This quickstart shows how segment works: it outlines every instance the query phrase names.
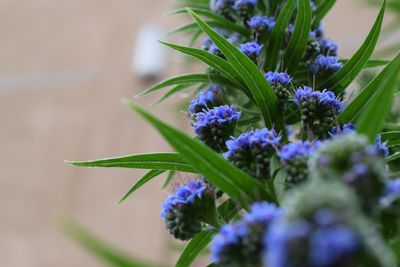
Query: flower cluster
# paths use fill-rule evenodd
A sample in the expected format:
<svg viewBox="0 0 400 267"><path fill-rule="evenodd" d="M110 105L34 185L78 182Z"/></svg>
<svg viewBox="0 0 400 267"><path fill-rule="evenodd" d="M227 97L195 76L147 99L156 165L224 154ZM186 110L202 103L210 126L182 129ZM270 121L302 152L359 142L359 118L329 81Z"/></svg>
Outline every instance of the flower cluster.
<svg viewBox="0 0 400 267"><path fill-rule="evenodd" d="M308 178L308 165L307 167L308 160L311 154L315 152L320 145L319 141L312 143L308 141L299 141L294 143L290 143L284 146L278 154L282 161L285 169L288 175L286 181L289 185L298 183L304 181Z"/></svg>
<svg viewBox="0 0 400 267"><path fill-rule="evenodd" d="M343 64L341 63L337 57L331 56L318 55L312 63L311 62L310 69L311 73L315 75L320 72L324 74L329 74L337 71L342 68Z"/></svg>
<svg viewBox="0 0 400 267"><path fill-rule="evenodd" d="M190 103L189 109L189 113L192 117L193 116L198 113L208 110L221 105L223 104L223 90L220 86L216 84L211 84L206 90L200 91L197 95Z"/></svg>
<svg viewBox="0 0 400 267"><path fill-rule="evenodd" d="M259 180L267 180L270 176L270 160L275 151L280 144L281 138L274 129L270 130L265 128L263 129L258 129L243 133L243 134L226 142L228 151L224 153L224 157L230 161L236 166Z"/></svg>
<svg viewBox="0 0 400 267"><path fill-rule="evenodd" d="M313 134L318 137L323 137L327 135L332 128L335 120L337 116L341 110L342 106L341 102L336 98L333 92L325 90L321 92L322 91L313 91L313 89L308 87L301 87L296 90L294 101L300 107L301 111L302 120L304 129L311 132Z"/></svg>
<svg viewBox="0 0 400 267"><path fill-rule="evenodd" d="M398 266L391 248L387 244L399 244L400 230L400 178L392 179L400 174L399 139L397 114L385 121L382 116L371 116L371 123L363 112L367 111L386 112L378 93L367 97L377 84L391 93L390 83L383 82L395 76L396 64L391 64L362 93L348 93L346 89L369 59L357 58L355 66L352 59L344 63L339 58L339 46L326 36L320 22L321 16L331 5L324 6L323 1L310 1L312 12L311 29L308 23L299 23L299 16L308 12L308 1L210 0L209 11L205 1L184 1L198 7L191 11L208 18L210 27L200 22L201 18L193 15L200 28L194 28L190 24L182 29L193 29L193 42L201 35L200 29L209 35L200 46L202 50L170 45L175 49L199 59L208 66L203 73L180 76L161 83L147 92L171 85L168 96L181 90L196 90L192 100L185 103L186 115L193 127L195 139L165 125L139 111L157 127L177 151L174 155L145 155L156 160L155 171L170 171L169 179L178 171L195 172L204 177L178 186L164 202L161 215L170 234L180 240L189 240L202 231L198 248L212 240L210 253L213 264L222 267L362 267L366 266L389 267ZM346 75L343 65L352 70L351 75Z"/></svg>
<svg viewBox="0 0 400 267"><path fill-rule="evenodd" d="M180 186L175 190L174 194L170 195L165 201L162 206L162 211L161 216L164 220L167 228L174 237L181 240L188 240L201 231L201 222L209 223L213 223L213 220L210 221L209 212L213 213L215 208L214 199L215 198L213 189L202 180L190 180L188 183ZM215 214L211 214L212 217Z"/></svg>
<svg viewBox="0 0 400 267"><path fill-rule="evenodd" d="M243 53L250 58L250 59L255 60L260 56L263 46L255 42L251 42L247 43L241 44L239 48L242 53Z"/></svg>
<svg viewBox="0 0 400 267"><path fill-rule="evenodd" d="M310 169L313 170L312 175L318 179L322 178L325 179L339 180L353 188L360 198L362 206L367 212L371 212L377 206L385 188L386 172L386 166L383 158L375 146L368 145L368 140L363 136L355 134L346 134L323 144L316 154L315 153L310 162Z"/></svg>
<svg viewBox="0 0 400 267"><path fill-rule="evenodd" d="M286 106L286 104L291 96L290 85L292 79L287 73L283 73L268 71L265 75L265 77L270 85L271 85L279 101L281 109L284 110Z"/></svg>
<svg viewBox="0 0 400 267"><path fill-rule="evenodd" d="M211 246L212 252L211 258L217 265L222 267L237 266L259 266L262 264L263 252L265 249L265 245L263 237L267 232L272 221L282 216L282 210L275 205L264 202L253 204L249 213L244 216L242 220L229 224L223 226L214 238Z"/></svg>
<svg viewBox="0 0 400 267"><path fill-rule="evenodd" d="M237 111L235 106L231 106L223 105L196 114L196 118L193 124L195 129L195 132L200 140L204 143L209 146L216 151L220 152L224 152L226 150L226 146L225 142L233 135L237 122L241 116L241 112Z"/></svg>

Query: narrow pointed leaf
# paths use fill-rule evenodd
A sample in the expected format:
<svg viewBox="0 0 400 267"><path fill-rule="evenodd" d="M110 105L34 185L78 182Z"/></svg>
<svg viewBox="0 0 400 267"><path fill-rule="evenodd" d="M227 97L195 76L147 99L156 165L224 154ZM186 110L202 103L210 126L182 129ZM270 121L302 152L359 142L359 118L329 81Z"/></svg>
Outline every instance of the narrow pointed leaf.
<svg viewBox="0 0 400 267"><path fill-rule="evenodd" d="M164 101L170 97L186 89L191 86L193 85L191 84L181 84L183 85L178 85L174 87L168 91L158 99L155 103L156 104L158 104Z"/></svg>
<svg viewBox="0 0 400 267"><path fill-rule="evenodd" d="M358 132L365 134L372 140L373 140L380 130L385 118L390 110L394 95L395 83L400 71L400 53L396 58L391 61L381 73L356 96L339 116L338 120L342 123L352 122L356 122L358 128Z"/></svg>
<svg viewBox="0 0 400 267"><path fill-rule="evenodd" d="M119 203L123 202L125 200L137 190L145 184L154 178L164 173L164 170L152 170L147 173L130 189L119 201Z"/></svg>
<svg viewBox="0 0 400 267"><path fill-rule="evenodd" d="M234 83L240 87L244 87L240 77L233 68L227 61L204 50L176 45L171 43L161 42L161 43L178 51L196 58L200 60L209 66L217 70L223 74L228 78Z"/></svg>
<svg viewBox="0 0 400 267"><path fill-rule="evenodd" d="M310 32L311 30L311 26L312 12L309 0L299 0L298 9L296 18L294 31L288 45L284 58L284 68L288 73L292 73L296 68L303 57L306 50Z"/></svg>
<svg viewBox="0 0 400 267"><path fill-rule="evenodd" d="M264 119L265 125L270 128L274 126L279 131L284 132L283 121L279 108L278 100L273 90L264 77L258 68L249 58L239 51L236 47L215 31L206 23L201 20L200 17L190 10L188 11L190 13L201 28L210 38L222 52L228 61L241 77L247 86L254 98L255 102L259 108Z"/></svg>
<svg viewBox="0 0 400 267"><path fill-rule="evenodd" d="M96 167L113 168L117 167L122 168L145 169L168 170L173 170L187 172L195 172L190 164L182 160L182 156L177 153L151 153L147 154L141 154L131 155L120 157L102 159L98 160L77 162L66 162L74 166L87 167Z"/></svg>
<svg viewBox="0 0 400 267"><path fill-rule="evenodd" d="M139 94L139 96L143 96L161 89L172 86L185 84L204 83L214 83L219 84L225 86L229 86L233 87L236 85L227 78L220 75L213 74L199 73L192 74L187 74L174 77L161 82L155 85Z"/></svg>
<svg viewBox="0 0 400 267"><path fill-rule="evenodd" d="M176 173L176 171L169 171L167 178L164 183L162 188L164 189L169 186L171 182L174 178Z"/></svg>
<svg viewBox="0 0 400 267"><path fill-rule="evenodd" d="M400 158L400 152L397 152L387 157L386 162L388 162L388 163L392 161L396 160Z"/></svg>
<svg viewBox="0 0 400 267"><path fill-rule="evenodd" d="M122 252L111 246L102 241L91 233L85 229L76 222L70 218L66 218L60 221L60 226L61 230L84 248L100 259L106 263L110 266L117 267L159 267L164 265L148 263L133 258L126 253Z"/></svg>
<svg viewBox="0 0 400 267"><path fill-rule="evenodd" d="M224 26L223 28L234 31L241 34L241 35L248 36L250 35L250 30L240 25L236 24L217 14L213 12L209 9L201 8L191 8L192 11L209 19L214 22ZM187 8L182 8L169 13L172 15L179 14L188 13Z"/></svg>
<svg viewBox="0 0 400 267"><path fill-rule="evenodd" d="M279 57L280 51L283 45L283 40L291 18L296 6L297 0L288 0L277 18L275 26L271 32L267 48L266 49L264 65L264 70L275 70L277 66Z"/></svg>
<svg viewBox="0 0 400 267"><path fill-rule="evenodd" d="M378 40L380 33L381 29L386 6L386 0L385 0L382 7L372 28L369 34L363 44L359 49L343 67L329 78L324 83L319 86L320 89L324 89L327 88L337 93L342 93L347 87L356 77L364 67L367 63L369 59L373 52Z"/></svg>
<svg viewBox="0 0 400 267"><path fill-rule="evenodd" d="M245 173L227 161L218 154L206 146L188 136L182 132L164 123L135 104L127 101L126 105L143 117L159 131L175 150L177 150L185 161L191 164L194 169L204 175L212 183L217 187L227 193L233 199L239 202L243 208L247 207L250 202L259 199L272 200L265 190L263 185L255 179Z"/></svg>

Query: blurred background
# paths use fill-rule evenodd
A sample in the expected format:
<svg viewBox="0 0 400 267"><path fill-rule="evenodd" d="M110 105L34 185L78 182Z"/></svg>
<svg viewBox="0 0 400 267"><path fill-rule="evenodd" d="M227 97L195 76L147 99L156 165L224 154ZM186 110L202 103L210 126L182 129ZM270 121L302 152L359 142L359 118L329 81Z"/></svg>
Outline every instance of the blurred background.
<svg viewBox="0 0 400 267"><path fill-rule="evenodd" d="M0 0L0 171L0 265L10 267L33 267L102 266L99 261L83 250L57 229L57 220L64 215L70 215L103 239L141 258L170 264L176 260L177 254L169 248L170 240L160 217L160 206L167 192L162 192L163 179L157 179L141 189L123 204L117 205L118 200L144 172L139 171L110 169L82 169L66 165L63 160L84 160L144 152L166 151L170 149L156 131L119 103L123 97L131 98L151 84L142 81L131 68L139 30L149 24L158 25L164 33L180 25L182 18L164 15L174 8L174 0L122 0L116 1L94 0ZM325 26L328 36L339 43L341 57L348 57L359 47L374 22L377 12L377 7L367 5L361 0L339 0L325 21ZM190 125L183 114L176 113L176 100L171 100L152 108L152 112L182 129L190 131ZM180 56L169 51L165 59L166 69L156 80L187 71ZM151 96L134 100L148 108L156 98ZM398 17L389 15L386 20L388 24ZM397 35L390 39L400 41ZM174 41L181 41L179 37L173 37Z"/></svg>

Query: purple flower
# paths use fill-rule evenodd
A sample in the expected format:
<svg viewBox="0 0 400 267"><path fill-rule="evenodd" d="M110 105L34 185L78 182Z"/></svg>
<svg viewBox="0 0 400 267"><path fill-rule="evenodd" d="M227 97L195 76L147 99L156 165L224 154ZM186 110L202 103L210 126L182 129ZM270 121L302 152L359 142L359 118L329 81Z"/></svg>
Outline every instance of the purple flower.
<svg viewBox="0 0 400 267"><path fill-rule="evenodd" d="M249 27L253 30L257 32L271 31L275 26L276 22L274 17L260 16L253 16L248 22Z"/></svg>
<svg viewBox="0 0 400 267"><path fill-rule="evenodd" d="M192 99L192 100L189 107L189 114L192 115L214 107L222 104L222 89L219 85L215 84L211 84L206 90L201 91L197 94L196 98Z"/></svg>
<svg viewBox="0 0 400 267"><path fill-rule="evenodd" d="M342 105L340 101L336 98L335 94L331 91L325 90L321 92L322 91L313 91L313 89L309 87L305 87L301 88L301 87L296 90L294 102L299 105L303 102L307 101L311 99L316 99L318 103L318 104L331 107L338 111L340 111L342 107Z"/></svg>
<svg viewBox="0 0 400 267"><path fill-rule="evenodd" d="M318 42L320 46L321 52L322 50L323 55L328 56L335 56L337 55L338 47L337 43L332 41L328 39L320 39Z"/></svg>
<svg viewBox="0 0 400 267"><path fill-rule="evenodd" d="M308 170L307 163L310 155L316 151L320 145L319 141L312 143L308 141L299 141L294 143L290 143L284 146L278 153L278 155L281 159L283 163L283 166L286 171L287 175L286 181L288 185L297 184L304 181L308 178L309 171Z"/></svg>
<svg viewBox="0 0 400 267"><path fill-rule="evenodd" d="M249 213L245 215L243 219L222 227L219 232L213 239L211 246L211 260L220 266L261 266L262 260L262 253L265 249L265 245L263 241L263 237L266 233L271 223L282 215L282 210L275 205L264 202L253 204Z"/></svg>
<svg viewBox="0 0 400 267"><path fill-rule="evenodd" d="M264 128L250 131L242 134L238 138L233 138L225 143L227 144L228 151L224 153L224 157L230 161L239 168L258 179L267 179L270 177L269 170L269 165L270 157L274 154L276 146L279 146L282 137L278 135L275 130L271 130Z"/></svg>
<svg viewBox="0 0 400 267"><path fill-rule="evenodd" d="M213 149L219 152L225 151L226 147L225 143L234 132L236 124L242 114L236 110L236 106L231 106L223 105L196 114L194 124L195 132L201 141Z"/></svg>
<svg viewBox="0 0 400 267"><path fill-rule="evenodd" d="M354 124L350 123L347 124L342 125L334 126L330 132L330 134L334 137L339 136L343 134L350 134L355 132L356 131L356 127Z"/></svg>
<svg viewBox="0 0 400 267"><path fill-rule="evenodd" d="M232 124L240 118L241 112L236 111L236 106L223 105L223 106L216 107L210 110L203 112L197 114L197 120L194 124L196 134L201 135L204 129L205 128L209 128L221 126L227 124Z"/></svg>
<svg viewBox="0 0 400 267"><path fill-rule="evenodd" d="M236 0L233 7L234 10L246 10L250 8L254 8L257 3L257 0Z"/></svg>
<svg viewBox="0 0 400 267"><path fill-rule="evenodd" d="M272 72L270 71L265 74L265 78L266 78L270 85L279 85L277 84L284 86L289 85L292 80L292 78L286 73Z"/></svg>
<svg viewBox="0 0 400 267"><path fill-rule="evenodd" d="M359 248L360 244L359 238L354 231L347 227L343 225L338 225L331 227L322 227L315 231L313 233L310 238L310 259L312 266L319 267L328 267L333 265L338 262L342 259L349 255L356 253Z"/></svg>
<svg viewBox="0 0 400 267"><path fill-rule="evenodd" d="M188 184L181 185L175 190L174 194L170 195L164 202L162 206L162 211L161 216L164 220L168 212L172 209L178 204L182 204L185 205L190 204L194 204L196 198L201 199L202 195L207 188L203 180L190 180Z"/></svg>
<svg viewBox="0 0 400 267"><path fill-rule="evenodd" d="M310 65L310 69L311 73L315 75L316 74L321 71L336 72L343 67L343 63L339 62L339 58L334 56L329 56L319 55Z"/></svg>
<svg viewBox="0 0 400 267"><path fill-rule="evenodd" d="M241 44L239 48L242 53L243 53L247 56L252 59L256 59L261 53L263 46L264 45L259 45L258 43L254 42L250 42L242 44Z"/></svg>
<svg viewBox="0 0 400 267"><path fill-rule="evenodd" d="M266 246L264 262L265 266L272 267L299 267L303 266L318 267L345 266L348 260L356 259L360 250L363 248L361 244L361 239L358 233L348 226L340 223L340 214L327 208L323 208L315 211L315 220L296 219L292 221L280 220L276 220L270 227L265 237Z"/></svg>
<svg viewBox="0 0 400 267"><path fill-rule="evenodd" d="M377 135L375 141L376 139L376 149L377 153L385 157L387 157L389 154L389 149L386 144L386 142L382 142L381 137L381 135Z"/></svg>
<svg viewBox="0 0 400 267"><path fill-rule="evenodd" d="M235 0L211 0L210 3L211 10L217 13L225 12L225 11L230 9L230 7L234 4Z"/></svg>
<svg viewBox="0 0 400 267"><path fill-rule="evenodd" d="M304 141L299 141L294 143L290 143L284 146L278 154L278 155L281 159L285 161L289 161L295 158L300 157L308 157L320 146L320 142L318 141L314 143L308 141L302 142Z"/></svg>

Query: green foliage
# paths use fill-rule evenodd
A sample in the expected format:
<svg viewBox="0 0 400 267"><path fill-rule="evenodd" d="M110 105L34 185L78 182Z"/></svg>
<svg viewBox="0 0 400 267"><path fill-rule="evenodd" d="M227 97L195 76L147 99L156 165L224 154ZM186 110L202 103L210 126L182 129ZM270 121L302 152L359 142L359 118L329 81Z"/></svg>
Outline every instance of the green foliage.
<svg viewBox="0 0 400 267"><path fill-rule="evenodd" d="M372 54L377 43L380 33L382 25L386 7L386 0L385 0L374 24L369 34L362 45L349 61L348 60L342 69L341 69L323 83L319 88L329 88L337 93L342 93L347 86L354 80L363 68Z"/></svg>
<svg viewBox="0 0 400 267"><path fill-rule="evenodd" d="M59 222L60 229L82 246L84 248L105 262L110 266L117 267L162 267L163 265L159 264L155 264L149 263L135 259L125 253L120 251L113 247L105 243L99 239L76 222L69 218L64 218Z"/></svg>

